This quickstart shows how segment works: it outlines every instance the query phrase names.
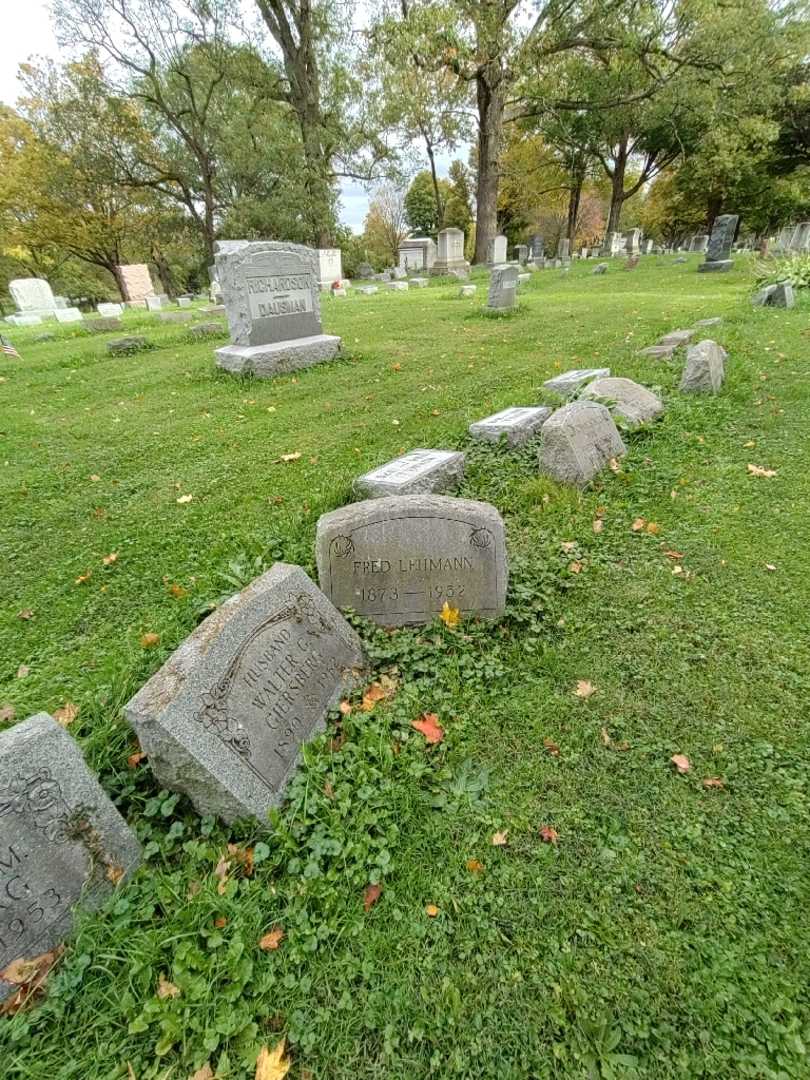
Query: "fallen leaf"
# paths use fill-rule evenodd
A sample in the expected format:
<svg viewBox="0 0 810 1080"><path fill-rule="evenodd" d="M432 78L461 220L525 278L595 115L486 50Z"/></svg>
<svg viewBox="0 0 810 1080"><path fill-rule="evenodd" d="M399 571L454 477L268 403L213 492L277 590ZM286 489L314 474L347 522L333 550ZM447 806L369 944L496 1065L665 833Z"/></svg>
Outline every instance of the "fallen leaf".
<svg viewBox="0 0 810 1080"><path fill-rule="evenodd" d="M439 913L439 908L434 904L428 904L425 908L425 912L429 918L435 918Z"/></svg>
<svg viewBox="0 0 810 1080"><path fill-rule="evenodd" d="M92 571L88 570L87 572L81 575L75 579L75 584L79 585L86 583L90 579L92 575Z"/></svg>
<svg viewBox="0 0 810 1080"><path fill-rule="evenodd" d="M30 667L26 665L20 665L17 670L16 675L17 678L23 678L27 677L30 672Z"/></svg>
<svg viewBox="0 0 810 1080"><path fill-rule="evenodd" d="M578 574L582 571L583 567L583 563L577 560L570 562L568 568L569 572L574 574Z"/></svg>
<svg viewBox="0 0 810 1080"><path fill-rule="evenodd" d="M770 563L766 563L765 568L769 571L773 572L777 570L777 569L776 565Z"/></svg>
<svg viewBox="0 0 810 1080"><path fill-rule="evenodd" d="M189 1080L215 1080L215 1075L211 1067L210 1063L205 1063L202 1067L189 1077Z"/></svg>
<svg viewBox="0 0 810 1080"><path fill-rule="evenodd" d="M380 897L383 887L379 884L370 884L364 889L363 900L364 911L367 912L376 904Z"/></svg>
<svg viewBox="0 0 810 1080"><path fill-rule="evenodd" d="M724 782L721 778L713 777L711 778L704 778L702 782L704 788L711 789L722 789L726 786Z"/></svg>
<svg viewBox="0 0 810 1080"><path fill-rule="evenodd" d="M187 590L182 586L175 583L169 587L169 594L176 599L182 599L188 595Z"/></svg>
<svg viewBox="0 0 810 1080"><path fill-rule="evenodd" d="M612 740L606 728L602 726L600 734L601 740L604 746L608 749L612 744Z"/></svg>
<svg viewBox="0 0 810 1080"><path fill-rule="evenodd" d="M483 863L476 859L472 858L466 861L466 869L472 873L481 873L485 868Z"/></svg>
<svg viewBox="0 0 810 1080"><path fill-rule="evenodd" d="M30 959L17 958L0 972L0 979L20 989L9 995L0 1005L0 1013L9 1015L17 1012L27 1004L31 1004L41 991L49 973L64 951L64 947L60 945L54 949Z"/></svg>
<svg viewBox="0 0 810 1080"><path fill-rule="evenodd" d="M691 767L689 759L685 755L677 754L671 757L670 761L675 767L679 774L684 774L689 771Z"/></svg>
<svg viewBox="0 0 810 1080"><path fill-rule="evenodd" d="M747 466L748 472L753 476L769 478L777 475L777 470L769 469L749 463Z"/></svg>
<svg viewBox="0 0 810 1080"><path fill-rule="evenodd" d="M328 780L326 780L323 789L324 793L328 798L333 799L335 794L334 789L332 783Z"/></svg>
<svg viewBox="0 0 810 1080"><path fill-rule="evenodd" d="M593 520L592 525L593 532L596 534L603 532L604 522L601 518L597 518Z"/></svg>
<svg viewBox="0 0 810 1080"><path fill-rule="evenodd" d="M561 543L561 548L564 553L571 553L575 549L576 545L576 541L566 541Z"/></svg>
<svg viewBox="0 0 810 1080"><path fill-rule="evenodd" d="M257 1058L255 1076L255 1080L284 1080L291 1066L291 1060L285 1056L286 1050L286 1039L283 1038L272 1050L267 1047L262 1047Z"/></svg>
<svg viewBox="0 0 810 1080"><path fill-rule="evenodd" d="M113 863L108 863L106 870L106 879L116 886L122 879L125 872L123 866Z"/></svg>
<svg viewBox="0 0 810 1080"><path fill-rule="evenodd" d="M228 922L227 918L223 916L219 916L214 919L214 924L215 928L220 929L224 928Z"/></svg>
<svg viewBox="0 0 810 1080"><path fill-rule="evenodd" d="M440 613L440 618L448 628L453 628L457 627L461 619L461 614L458 608L451 607L446 600Z"/></svg>
<svg viewBox="0 0 810 1080"><path fill-rule="evenodd" d="M608 462L610 470L616 474L617 474L621 471L621 467L619 462L617 458L613 458Z"/></svg>
<svg viewBox="0 0 810 1080"><path fill-rule="evenodd" d="M401 364L399 362L392 364L392 369L395 373L401 371Z"/></svg>
<svg viewBox="0 0 810 1080"><path fill-rule="evenodd" d="M230 842L227 846L227 853L235 862L241 866L244 875L248 877L252 876L254 868L254 856L252 847L242 848Z"/></svg>
<svg viewBox="0 0 810 1080"><path fill-rule="evenodd" d="M339 709L340 713L344 716L350 715L352 711L352 707L350 703L344 700L340 702Z"/></svg>
<svg viewBox="0 0 810 1080"><path fill-rule="evenodd" d="M156 992L158 997L163 1000L178 997L181 992L177 986L166 979L163 973L160 972L158 987Z"/></svg>
<svg viewBox="0 0 810 1080"><path fill-rule="evenodd" d="M95 474L91 474L89 478L91 482L98 482L102 479L99 475Z"/></svg>
<svg viewBox="0 0 810 1080"><path fill-rule="evenodd" d="M148 632L141 636L140 642L141 646L145 649L156 647L160 641L160 636L156 633L152 632Z"/></svg>
<svg viewBox="0 0 810 1080"><path fill-rule="evenodd" d="M573 692L574 695L582 699L587 699L595 693L596 689L590 681L586 680L578 680L575 688Z"/></svg>
<svg viewBox="0 0 810 1080"><path fill-rule="evenodd" d="M543 841L552 844L556 844L559 838L558 832L552 826L543 826L540 830L540 836Z"/></svg>
<svg viewBox="0 0 810 1080"><path fill-rule="evenodd" d="M135 768L147 757L144 751L136 751L127 758L127 765L131 768Z"/></svg>
<svg viewBox="0 0 810 1080"><path fill-rule="evenodd" d="M547 737L544 741L544 746L548 753L552 756L558 757L560 754L560 750L559 746Z"/></svg>
<svg viewBox="0 0 810 1080"><path fill-rule="evenodd" d="M276 927L262 936L259 942L259 948L264 951L273 951L278 949L285 935L282 927Z"/></svg>
<svg viewBox="0 0 810 1080"><path fill-rule="evenodd" d="M679 552L675 550L666 550L662 553L667 557L674 560L679 560L685 558L684 554Z"/></svg>
<svg viewBox="0 0 810 1080"><path fill-rule="evenodd" d="M24 609L17 613L18 618L24 621L32 619L34 612L30 609Z"/></svg>
<svg viewBox="0 0 810 1080"><path fill-rule="evenodd" d="M634 532L639 532L643 530L647 524L646 520L642 517L637 517L633 522L630 529Z"/></svg>
<svg viewBox="0 0 810 1080"><path fill-rule="evenodd" d="M214 874L218 879L217 891L219 895L224 895L230 878L231 862L222 855L219 859L214 870Z"/></svg>
<svg viewBox="0 0 810 1080"><path fill-rule="evenodd" d="M104 565L108 566L113 564L118 560L118 556L117 552L113 552L103 557L102 561Z"/></svg>
<svg viewBox="0 0 810 1080"><path fill-rule="evenodd" d="M494 846L506 846L508 842L508 829L494 833L491 840L491 844Z"/></svg>
<svg viewBox="0 0 810 1080"><path fill-rule="evenodd" d="M282 455L281 456L280 460L286 463L295 461L300 459L302 455L300 451Z"/></svg>
<svg viewBox="0 0 810 1080"><path fill-rule="evenodd" d="M386 695L384 690L379 682L374 682L368 687L364 693L361 706L362 710L368 712L374 709L377 702L385 699Z"/></svg>
<svg viewBox="0 0 810 1080"><path fill-rule="evenodd" d="M193 494L186 494L181 496L176 499L176 503L182 505L190 503L193 499Z"/></svg>
<svg viewBox="0 0 810 1080"><path fill-rule="evenodd" d="M75 719L79 712L79 707L70 702L66 702L63 706L53 712L53 717L61 726L66 727L70 725Z"/></svg>
<svg viewBox="0 0 810 1080"><path fill-rule="evenodd" d="M684 568L680 565L676 565L672 570L672 575L680 575L684 574Z"/></svg>
<svg viewBox="0 0 810 1080"><path fill-rule="evenodd" d="M661 531L661 526L654 522L649 522L646 526L646 532L651 535L659 535Z"/></svg>
<svg viewBox="0 0 810 1080"><path fill-rule="evenodd" d="M753 440L749 440L749 441L743 444L743 448L753 448L756 446L756 442Z"/></svg>
<svg viewBox="0 0 810 1080"><path fill-rule="evenodd" d="M16 714L14 706L8 703L6 703L0 707L0 722L9 722L14 719Z"/></svg>
<svg viewBox="0 0 810 1080"><path fill-rule="evenodd" d="M419 719L412 721L411 726L416 730L423 734L428 744L436 744L442 741L444 734L444 730L439 723L438 715L433 713L423 713Z"/></svg>

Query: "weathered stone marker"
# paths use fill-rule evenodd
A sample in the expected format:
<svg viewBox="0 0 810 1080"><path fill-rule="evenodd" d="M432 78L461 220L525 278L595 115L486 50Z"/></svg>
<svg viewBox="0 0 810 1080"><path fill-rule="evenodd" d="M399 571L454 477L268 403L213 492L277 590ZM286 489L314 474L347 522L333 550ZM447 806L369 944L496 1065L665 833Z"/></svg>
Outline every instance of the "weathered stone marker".
<svg viewBox="0 0 810 1080"><path fill-rule="evenodd" d="M84 321L84 327L88 330L95 333L118 331L123 330L123 323L121 319L117 318L98 318L96 319L89 319Z"/></svg>
<svg viewBox="0 0 810 1080"><path fill-rule="evenodd" d="M517 266L513 265L495 266L491 272L487 303L487 308L491 310L506 310L515 307L519 274Z"/></svg>
<svg viewBox="0 0 810 1080"><path fill-rule="evenodd" d="M465 457L462 452L431 449L415 449L366 473L355 480L354 489L357 494L367 498L377 498L389 496L401 496L418 493L445 492L457 486L463 478Z"/></svg>
<svg viewBox="0 0 810 1080"><path fill-rule="evenodd" d="M663 404L657 396L644 387L626 378L609 377L597 379L587 385L581 393L580 398L599 401L606 405L613 416L618 417L632 428L657 418L663 413Z"/></svg>
<svg viewBox="0 0 810 1080"><path fill-rule="evenodd" d="M438 233L438 253L431 270L432 275L456 274L465 278L469 272L469 264L464 258L464 234L462 230L454 228L446 228Z"/></svg>
<svg viewBox="0 0 810 1080"><path fill-rule="evenodd" d="M107 342L107 351L113 355L126 355L131 354L151 348L151 344L145 337L137 335L133 335Z"/></svg>
<svg viewBox="0 0 810 1080"><path fill-rule="evenodd" d="M670 346L675 349L687 344L695 334L694 328L693 329L678 330L667 333L660 338L658 344L662 346Z"/></svg>
<svg viewBox="0 0 810 1080"><path fill-rule="evenodd" d="M501 234L491 237L488 244L487 261L490 267L499 265L506 262L507 256L507 237Z"/></svg>
<svg viewBox="0 0 810 1080"><path fill-rule="evenodd" d="M50 715L41 712L0 733L0 971L7 971L16 959L31 959L53 948L69 935L74 905L92 909L103 903L118 881L137 868L141 855L138 842L89 769L76 742ZM0 1000L14 992L15 984L0 977Z"/></svg>
<svg viewBox="0 0 810 1080"><path fill-rule="evenodd" d="M655 359L670 359L676 350L677 346L673 344L664 345L658 344L650 346L644 348L639 351L639 355L649 356Z"/></svg>
<svg viewBox="0 0 810 1080"><path fill-rule="evenodd" d="M688 349L686 360L679 387L682 392L717 393L721 387L725 376L724 364L728 354L721 346L710 340L704 340Z"/></svg>
<svg viewBox="0 0 810 1080"><path fill-rule="evenodd" d="M698 268L698 272L729 271L734 263L730 256L739 221L739 215L719 215L714 222L706 251L706 260Z"/></svg>
<svg viewBox="0 0 810 1080"><path fill-rule="evenodd" d="M61 324L83 322L83 316L80 310L75 307L66 307L64 308L58 308L54 310L54 315L57 321Z"/></svg>
<svg viewBox="0 0 810 1080"><path fill-rule="evenodd" d="M757 306L769 306L791 308L795 306L795 297L792 284L788 280L780 283L766 286L757 292L752 298L752 305Z"/></svg>
<svg viewBox="0 0 810 1080"><path fill-rule="evenodd" d="M624 454L626 449L609 411L604 405L593 401L576 401L561 407L544 423L539 458L540 471L560 482L583 486L590 482L611 460Z"/></svg>
<svg viewBox="0 0 810 1080"><path fill-rule="evenodd" d="M53 316L57 308L56 302L50 285L45 279L33 278L23 278L10 281L8 285L9 292L17 307L17 313L7 317L6 321L16 325L35 325L31 320L35 317L37 322Z"/></svg>
<svg viewBox="0 0 810 1080"><path fill-rule="evenodd" d="M259 377L269 377L333 359L340 349L340 338L321 333L320 290L316 252L301 245L275 242L221 241L217 244L216 264L229 324L232 344L216 349L217 365L234 374L253 374Z"/></svg>
<svg viewBox="0 0 810 1080"><path fill-rule="evenodd" d="M151 279L148 266L144 264L127 264L116 267L117 273L125 300L131 302L143 302L147 297L156 295Z"/></svg>
<svg viewBox="0 0 810 1080"><path fill-rule="evenodd" d="M410 495L355 503L322 516L317 525L316 550L320 587L337 606L351 608L385 627L429 623L446 602L466 614L492 618L503 615L508 577L503 520L495 508L487 503L434 495Z"/></svg>
<svg viewBox="0 0 810 1080"><path fill-rule="evenodd" d="M594 268L592 272L593 275L602 275L606 273L608 269L608 263L598 263Z"/></svg>
<svg viewBox="0 0 810 1080"><path fill-rule="evenodd" d="M514 406L503 410L484 419L473 423L469 427L469 433L474 438L487 441L499 441L502 436L506 437L507 444L512 447L521 445L538 434L543 424L551 414L551 408L540 406Z"/></svg>
<svg viewBox="0 0 810 1080"><path fill-rule="evenodd" d="M460 287L458 295L461 298L474 297L478 287L474 284L467 284Z"/></svg>
<svg viewBox="0 0 810 1080"><path fill-rule="evenodd" d="M567 398L573 395L580 387L596 378L610 377L610 368L595 368L593 369L572 369L545 381L542 385L546 389Z"/></svg>
<svg viewBox="0 0 810 1080"><path fill-rule="evenodd" d="M97 313L103 317L120 317L123 313L123 305L118 303L99 303L97 306Z"/></svg>
<svg viewBox="0 0 810 1080"><path fill-rule="evenodd" d="M187 310L162 312L158 316L160 322L165 323L181 323L191 321L194 317L194 312Z"/></svg>
<svg viewBox="0 0 810 1080"><path fill-rule="evenodd" d="M365 660L359 638L299 566L278 563L209 616L126 705L126 714L160 784L188 795L201 814L213 813L228 821L248 815L264 820L269 809L280 802L303 743L324 727L327 711L360 680Z"/></svg>

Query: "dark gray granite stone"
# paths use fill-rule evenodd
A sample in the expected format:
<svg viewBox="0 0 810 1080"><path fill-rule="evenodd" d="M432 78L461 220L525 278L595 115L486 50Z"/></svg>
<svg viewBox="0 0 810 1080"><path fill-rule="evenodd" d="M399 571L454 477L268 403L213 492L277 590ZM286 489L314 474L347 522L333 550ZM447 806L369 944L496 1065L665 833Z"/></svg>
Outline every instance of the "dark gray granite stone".
<svg viewBox="0 0 810 1080"><path fill-rule="evenodd" d="M604 405L594 401L580 400L565 405L552 414L543 426L539 460L540 471L558 481L579 486L587 485L612 459L625 454L626 448L609 411Z"/></svg>
<svg viewBox="0 0 810 1080"><path fill-rule="evenodd" d="M120 331L124 329L123 321L117 317L101 317L99 318L88 319L84 321L84 327L94 333L102 333L107 332Z"/></svg>
<svg viewBox="0 0 810 1080"><path fill-rule="evenodd" d="M415 449L360 476L354 482L355 493L366 498L377 498L389 496L400 496L418 493L445 492L457 486L463 478L465 457L462 452L431 449Z"/></svg>
<svg viewBox="0 0 810 1080"><path fill-rule="evenodd" d="M49 714L39 713L0 733L0 972L17 960L35 958L65 940L71 931L73 906L93 909L103 904L118 883L140 864L141 854L138 842L86 764L76 741ZM0 1001L16 989L12 984L0 978Z"/></svg>
<svg viewBox="0 0 810 1080"><path fill-rule="evenodd" d="M706 260L698 268L698 272L728 271L733 264L730 256L739 221L739 215L727 214L718 216L714 222L706 251Z"/></svg>
<svg viewBox="0 0 810 1080"><path fill-rule="evenodd" d="M148 349L152 347L145 337L137 335L133 335L114 340L107 343L107 351L113 355L127 355Z"/></svg>
<svg viewBox="0 0 810 1080"><path fill-rule="evenodd" d="M795 307L795 297L793 287L789 281L779 283L767 286L756 293L752 298L752 305L757 306L769 306L787 308Z"/></svg>
<svg viewBox="0 0 810 1080"><path fill-rule="evenodd" d="M361 644L356 634L299 566L278 563L241 592L228 600L203 622L126 706L126 717L135 730L159 783L188 795L200 813L218 815L227 821L252 816L264 821L269 809L280 802L304 743L325 726L326 713L360 680L365 663Z"/></svg>
<svg viewBox="0 0 810 1080"><path fill-rule="evenodd" d="M496 509L487 503L436 495L411 495L358 502L320 517L317 528L316 551L320 586L336 605L350 608L386 627L429 623L447 603L468 615L496 618L503 615L508 577L503 520Z"/></svg>
<svg viewBox="0 0 810 1080"><path fill-rule="evenodd" d="M514 307L516 302L518 279L518 267L513 265L493 266L491 273L487 303L487 307L492 310L506 310Z"/></svg>

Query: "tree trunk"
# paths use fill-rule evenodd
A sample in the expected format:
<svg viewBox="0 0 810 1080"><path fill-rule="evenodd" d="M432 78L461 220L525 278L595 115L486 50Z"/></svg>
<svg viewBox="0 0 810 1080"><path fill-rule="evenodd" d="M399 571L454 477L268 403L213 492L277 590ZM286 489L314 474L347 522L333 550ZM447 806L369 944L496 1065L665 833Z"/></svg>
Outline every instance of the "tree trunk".
<svg viewBox="0 0 810 1080"><path fill-rule="evenodd" d="M572 171L568 208L567 235L569 242L569 250L571 254L574 250L575 241L582 191L584 183L584 171L576 165Z"/></svg>
<svg viewBox="0 0 810 1080"><path fill-rule="evenodd" d="M155 265L164 291L172 302L176 298L176 291L170 267L164 255L156 245L152 246L152 258Z"/></svg>
<svg viewBox="0 0 810 1080"><path fill-rule="evenodd" d="M707 228L709 235L711 233L715 219L721 214L723 202L723 195L715 192L709 194L707 202Z"/></svg>
<svg viewBox="0 0 810 1080"><path fill-rule="evenodd" d="M499 180L499 157L502 143L504 107L503 90L503 73L499 61L493 61L481 67L476 78L478 113L478 164L476 234L474 260L475 264L486 264L490 240L497 234L497 211Z"/></svg>
<svg viewBox="0 0 810 1080"><path fill-rule="evenodd" d="M438 178L436 169L434 148L428 135L423 132L423 136L425 141L430 166L436 209L437 232L442 230L444 226L444 214L445 208L442 200L438 183Z"/></svg>
<svg viewBox="0 0 810 1080"><path fill-rule="evenodd" d="M619 231L619 225L622 208L625 200L624 182L628 160L628 137L624 136L618 146L614 158L614 164L613 171L609 175L611 179L611 201L606 231L606 238L613 232Z"/></svg>

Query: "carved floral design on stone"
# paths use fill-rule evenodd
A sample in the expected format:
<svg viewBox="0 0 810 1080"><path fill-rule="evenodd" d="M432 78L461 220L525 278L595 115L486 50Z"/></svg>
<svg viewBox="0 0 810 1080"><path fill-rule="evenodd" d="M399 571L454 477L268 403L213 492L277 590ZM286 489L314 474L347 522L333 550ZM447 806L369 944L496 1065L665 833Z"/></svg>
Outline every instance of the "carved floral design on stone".
<svg viewBox="0 0 810 1080"><path fill-rule="evenodd" d="M481 549L485 549L491 546L493 539L491 532L485 528L478 528L473 531L470 537L470 544L474 547Z"/></svg>
<svg viewBox="0 0 810 1080"><path fill-rule="evenodd" d="M332 542L332 546L333 552L336 557L343 558L347 557L353 553L354 549L354 544L351 538L347 536L342 535L334 538Z"/></svg>
<svg viewBox="0 0 810 1080"><path fill-rule="evenodd" d="M30 773L19 773L0 790L0 818L12 813L24 814L30 818L36 828L42 832L51 842L60 843L66 841L69 821L69 813L59 784L47 766Z"/></svg>
<svg viewBox="0 0 810 1080"><path fill-rule="evenodd" d="M232 680L232 671L210 692L202 695L203 707L197 715L205 730L213 730L221 740L243 756L250 756L251 745L249 736L238 720L228 715L227 700Z"/></svg>
<svg viewBox="0 0 810 1080"><path fill-rule="evenodd" d="M290 593L287 599L288 607L282 614L293 619L300 624L304 625L308 634L315 636L320 636L325 633L331 632L334 628L333 624L320 613L313 597L303 593L296 594Z"/></svg>

